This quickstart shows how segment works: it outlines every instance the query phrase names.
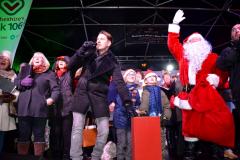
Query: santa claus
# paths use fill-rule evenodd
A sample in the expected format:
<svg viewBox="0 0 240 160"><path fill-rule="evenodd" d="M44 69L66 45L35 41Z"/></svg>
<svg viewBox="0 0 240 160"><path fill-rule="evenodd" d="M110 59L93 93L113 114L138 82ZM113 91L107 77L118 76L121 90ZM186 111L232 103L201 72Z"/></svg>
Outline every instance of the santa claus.
<svg viewBox="0 0 240 160"><path fill-rule="evenodd" d="M175 58L179 64L180 74L180 81L184 86L184 90L175 98L174 103L177 106L182 109L183 113L182 125L182 129L185 141L188 143L187 152L188 153L187 157L194 159L194 145L199 139L205 141L224 146L233 147L234 143L234 125L232 116L224 101L218 93L216 88L222 85L225 80L227 80L227 73L216 68L216 60L218 55L212 52L212 47L210 43L204 39L202 35L198 33L194 33L187 37L182 44L179 42L180 30L179 23L185 19L184 14L182 10L178 10L175 15L172 24L169 24L168 33L168 46L171 53Z"/></svg>

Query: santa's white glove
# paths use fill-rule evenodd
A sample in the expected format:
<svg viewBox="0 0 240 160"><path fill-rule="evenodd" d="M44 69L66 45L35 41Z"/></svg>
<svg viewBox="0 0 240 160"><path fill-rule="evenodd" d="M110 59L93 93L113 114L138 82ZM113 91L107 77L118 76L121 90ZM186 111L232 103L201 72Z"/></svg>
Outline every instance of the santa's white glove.
<svg viewBox="0 0 240 160"><path fill-rule="evenodd" d="M184 16L183 18L184 12L183 11L179 9L175 14L174 19L173 17L173 22L174 24L178 24L186 18Z"/></svg>
<svg viewBox="0 0 240 160"><path fill-rule="evenodd" d="M174 99L173 104L178 107L180 106L180 100L178 96L177 95Z"/></svg>
<svg viewBox="0 0 240 160"><path fill-rule="evenodd" d="M215 74L208 74L208 77L206 79L209 83L211 85L215 87L217 87L219 83L220 78L218 78L220 77Z"/></svg>
<svg viewBox="0 0 240 160"><path fill-rule="evenodd" d="M179 95L174 98L174 105L181 109L188 110L192 110L192 108L190 104L189 105L188 97L188 93L184 92L180 92Z"/></svg>
<svg viewBox="0 0 240 160"><path fill-rule="evenodd" d="M178 107L180 109L188 110L192 110L192 108L188 101L189 100L179 100L181 99L177 96L178 97L175 97L174 101L174 105Z"/></svg>
<svg viewBox="0 0 240 160"><path fill-rule="evenodd" d="M180 110L181 109L188 110L192 110L192 109L191 105L190 105L188 100L180 100L179 105Z"/></svg>

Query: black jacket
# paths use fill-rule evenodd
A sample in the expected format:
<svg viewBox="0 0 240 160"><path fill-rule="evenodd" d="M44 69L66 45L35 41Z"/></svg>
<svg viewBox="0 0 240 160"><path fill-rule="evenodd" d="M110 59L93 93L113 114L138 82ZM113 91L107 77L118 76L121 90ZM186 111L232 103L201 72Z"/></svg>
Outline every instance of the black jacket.
<svg viewBox="0 0 240 160"><path fill-rule="evenodd" d="M125 84L122 76L120 67L115 57L111 51L109 51L102 56L97 56L97 53L93 50L92 53L85 55L77 52L71 57L69 65L68 64L69 69L76 69L80 67L83 67L81 75L74 93L73 99L72 110L73 112L77 112L85 114L88 110L89 106L91 106L95 118L104 117L109 116L109 111L107 97L110 80L111 75L112 76L112 80L116 83L118 91L124 103L125 102L129 102L131 101Z"/></svg>
<svg viewBox="0 0 240 160"><path fill-rule="evenodd" d="M55 104L55 107L52 107L53 112L54 116L66 116L70 114L72 105L73 88L73 83L71 73L68 71L61 76L62 77L57 78L59 84L60 90L60 95L58 100Z"/></svg>
<svg viewBox="0 0 240 160"><path fill-rule="evenodd" d="M233 47L226 47L221 53L216 63L217 67L223 70L228 71L229 71L230 75L230 87L232 91L233 100L239 107L240 103L240 51L232 48Z"/></svg>

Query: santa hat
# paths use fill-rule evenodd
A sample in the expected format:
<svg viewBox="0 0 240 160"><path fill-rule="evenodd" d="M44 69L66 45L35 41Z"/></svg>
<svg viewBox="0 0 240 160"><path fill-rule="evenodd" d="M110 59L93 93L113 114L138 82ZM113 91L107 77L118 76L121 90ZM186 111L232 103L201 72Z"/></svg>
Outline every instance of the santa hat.
<svg viewBox="0 0 240 160"><path fill-rule="evenodd" d="M146 74L144 78L144 82L147 78L152 77L156 77L158 82L159 80L160 82L160 79L157 74L153 72L150 72Z"/></svg>
<svg viewBox="0 0 240 160"><path fill-rule="evenodd" d="M186 38L185 38L183 42L186 43L192 43L202 41L204 40L203 36L199 33L197 32L195 32L189 36Z"/></svg>
<svg viewBox="0 0 240 160"><path fill-rule="evenodd" d="M124 72L123 77L123 78L126 83L126 79L128 75L128 74L132 72L136 74L136 72L132 69L128 69Z"/></svg>
<svg viewBox="0 0 240 160"><path fill-rule="evenodd" d="M3 50L1 54L0 55L1 56L2 56L8 59L10 63L10 66L12 64L11 59L11 52L7 50Z"/></svg>
<svg viewBox="0 0 240 160"><path fill-rule="evenodd" d="M192 108L189 103L188 101L188 97L189 97L188 93L184 92L180 92L178 96L176 97L175 98L173 104L174 102L174 105L181 109L189 110L193 109Z"/></svg>

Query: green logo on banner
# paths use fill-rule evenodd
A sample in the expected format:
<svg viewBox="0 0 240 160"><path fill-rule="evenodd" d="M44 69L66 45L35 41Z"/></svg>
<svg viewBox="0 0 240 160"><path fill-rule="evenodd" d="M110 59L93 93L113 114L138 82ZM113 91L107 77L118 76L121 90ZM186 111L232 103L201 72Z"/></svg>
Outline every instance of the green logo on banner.
<svg viewBox="0 0 240 160"><path fill-rule="evenodd" d="M2 0L4 1L0 2L0 9L2 9L6 14L10 15L14 15L24 7L24 1L22 0Z"/></svg>

